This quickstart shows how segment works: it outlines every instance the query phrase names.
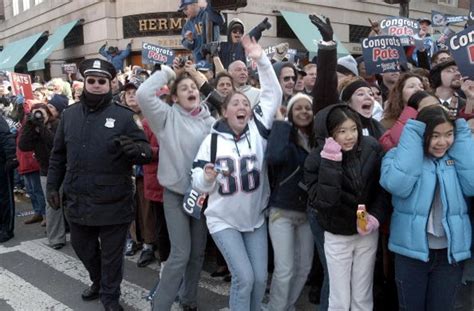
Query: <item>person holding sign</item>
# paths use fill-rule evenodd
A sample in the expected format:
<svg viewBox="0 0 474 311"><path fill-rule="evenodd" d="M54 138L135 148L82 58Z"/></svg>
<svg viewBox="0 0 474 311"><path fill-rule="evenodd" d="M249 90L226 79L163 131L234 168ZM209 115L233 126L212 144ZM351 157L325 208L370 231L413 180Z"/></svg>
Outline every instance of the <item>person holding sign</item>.
<svg viewBox="0 0 474 311"><path fill-rule="evenodd" d="M244 310L259 311L265 293L267 274L267 226L264 213L270 193L265 156L268 132L272 127L274 116L279 106L282 93L278 80L269 60L256 40L246 35L241 41L247 55L256 61L262 89L260 101L252 110L251 101L242 92L235 92L228 96L223 106L223 119L215 123L211 134L204 139L195 158L192 174L193 188L209 193L208 207L205 211L209 232L225 259L232 275L232 282L229 305L232 311ZM211 163L211 145L212 137L217 134L215 164Z"/></svg>
<svg viewBox="0 0 474 311"><path fill-rule="evenodd" d="M380 185L392 194L393 212L390 229L389 248L395 255L395 276L397 283L399 303L402 310L454 310L455 295L461 283L464 261L471 257L471 225L467 203L467 196L474 196L474 141L471 136L471 130L464 119L453 121L444 108L438 105L422 108L415 120L409 120L405 126L398 145L386 154L382 163Z"/></svg>

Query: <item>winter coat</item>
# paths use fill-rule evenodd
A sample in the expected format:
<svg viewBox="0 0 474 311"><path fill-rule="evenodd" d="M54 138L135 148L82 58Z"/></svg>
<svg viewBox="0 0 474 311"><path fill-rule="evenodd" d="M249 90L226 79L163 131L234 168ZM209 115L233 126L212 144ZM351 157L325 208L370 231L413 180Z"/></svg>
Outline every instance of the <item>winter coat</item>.
<svg viewBox="0 0 474 311"><path fill-rule="evenodd" d="M267 162L272 173L272 185L273 187L270 199L269 206L284 209L296 211L305 212L307 207L307 193L306 188L303 183L304 167L305 160L309 152L291 140L291 135L296 135L295 131L297 131L290 123L282 121L274 121L272 129L268 141L266 156Z"/></svg>
<svg viewBox="0 0 474 311"><path fill-rule="evenodd" d="M152 161L148 164L143 165L144 179L144 195L146 199L157 202L163 202L163 188L159 183L157 175L158 171L159 155L159 146L158 141L156 137L153 133L146 119L143 119L143 126L145 134L150 144L152 151Z"/></svg>
<svg viewBox="0 0 474 311"><path fill-rule="evenodd" d="M356 214L359 204L365 204L367 211L382 224L384 216L383 208L389 204L387 195L379 185L380 166L383 153L381 146L372 136L362 136L362 129L359 129L359 141L352 151L343 152L343 161L334 161L322 158L320 154L324 145L322 138L330 137L326 126L329 113L336 107L345 105L344 104L328 106L316 115L316 135L319 142L317 148L312 151L306 159L305 164L304 181L308 189L309 206L315 210L320 225L326 230L334 234L347 235L357 234L356 223Z"/></svg>
<svg viewBox="0 0 474 311"><path fill-rule="evenodd" d="M466 198L474 195L474 141L471 136L471 132L465 120L460 119L456 121L455 141L446 154L442 158L436 159L425 155L423 148L423 137L426 125L416 120L409 120L406 124L397 147L389 151L383 159L380 183L384 188L392 194L392 202L394 209L392 217L389 244L389 249L395 253L426 262L429 260L429 248L427 234L427 225L436 188L438 183L443 210L442 224L448 241L448 261L452 263L464 260L471 256L471 226Z"/></svg>

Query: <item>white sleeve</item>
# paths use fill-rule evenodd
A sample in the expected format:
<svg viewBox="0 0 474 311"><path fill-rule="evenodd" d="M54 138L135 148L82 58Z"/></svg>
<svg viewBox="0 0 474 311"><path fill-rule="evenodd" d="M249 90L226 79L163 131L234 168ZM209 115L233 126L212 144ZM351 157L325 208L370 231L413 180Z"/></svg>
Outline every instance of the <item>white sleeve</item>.
<svg viewBox="0 0 474 311"><path fill-rule="evenodd" d="M267 129L271 129L274 119L277 110L281 101L282 95L282 90L277 77L269 59L263 52L262 55L257 62L257 67L261 86L260 101L254 108L254 115Z"/></svg>
<svg viewBox="0 0 474 311"><path fill-rule="evenodd" d="M202 192L208 193L212 192L216 185L216 181L210 183L205 180L204 175L204 165L210 162L210 152L211 134L209 134L203 141L201 145L193 163L192 176L192 188Z"/></svg>

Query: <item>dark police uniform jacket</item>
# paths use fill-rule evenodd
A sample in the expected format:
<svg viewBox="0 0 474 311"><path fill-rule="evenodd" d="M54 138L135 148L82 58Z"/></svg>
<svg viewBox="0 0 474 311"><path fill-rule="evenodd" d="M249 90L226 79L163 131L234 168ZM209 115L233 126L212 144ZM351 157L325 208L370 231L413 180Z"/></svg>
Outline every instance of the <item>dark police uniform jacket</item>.
<svg viewBox="0 0 474 311"><path fill-rule="evenodd" d="M133 164L143 164L151 161L151 148L144 133L135 120L133 111L113 101L102 105L96 110L92 110L81 102L72 105L64 111L56 133L49 166L47 188L58 190L63 182L63 188L66 198L64 206L66 215L69 221L82 225L93 226L111 225L127 223L133 221L134 195L134 188L132 178L132 172ZM115 140L122 135L126 135L140 145L142 152L141 156L133 161L127 158Z"/></svg>

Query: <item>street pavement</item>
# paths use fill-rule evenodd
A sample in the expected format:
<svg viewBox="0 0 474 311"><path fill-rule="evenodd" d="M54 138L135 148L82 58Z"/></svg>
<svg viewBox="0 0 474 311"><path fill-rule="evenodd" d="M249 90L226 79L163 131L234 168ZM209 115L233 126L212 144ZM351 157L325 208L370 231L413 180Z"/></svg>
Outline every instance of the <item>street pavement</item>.
<svg viewBox="0 0 474 311"><path fill-rule="evenodd" d="M17 212L15 232L15 237L11 240L0 245L0 310L4 311L15 310L47 310L51 311L66 310L73 310L96 311L103 310L102 306L98 301L86 302L81 299L80 294L90 283L88 274L84 267L75 254L69 242L60 250L55 250L48 246L44 227L38 224L24 225L23 221L31 216L31 205L27 199L17 196L16 205ZM157 280L160 265L156 262L145 268L138 268L136 264L139 254L131 257L126 257L124 268L124 278L121 288L121 302L126 310L150 310L150 304L145 298ZM228 310L228 299L230 284L219 278L210 278L210 272L214 270L215 264L212 259L206 261L199 284L198 301L199 310ZM310 304L307 297L308 288L305 289L295 309L304 311L317 310L316 305ZM176 302L171 310L181 310Z"/></svg>

